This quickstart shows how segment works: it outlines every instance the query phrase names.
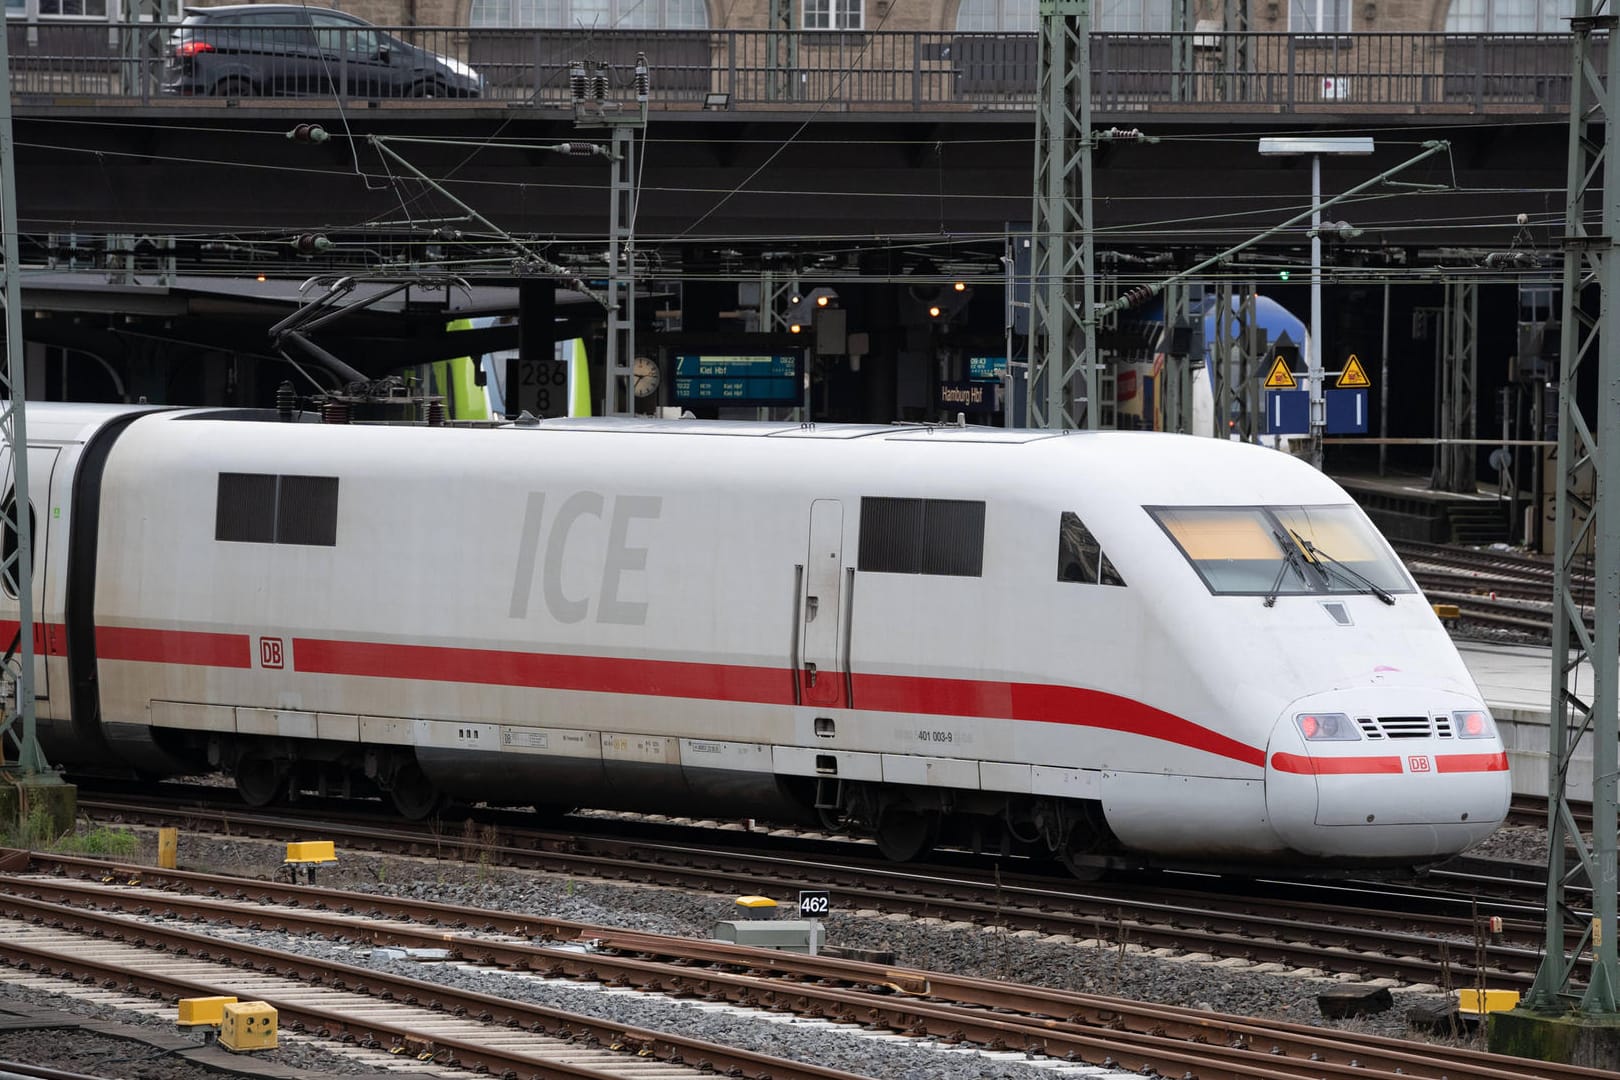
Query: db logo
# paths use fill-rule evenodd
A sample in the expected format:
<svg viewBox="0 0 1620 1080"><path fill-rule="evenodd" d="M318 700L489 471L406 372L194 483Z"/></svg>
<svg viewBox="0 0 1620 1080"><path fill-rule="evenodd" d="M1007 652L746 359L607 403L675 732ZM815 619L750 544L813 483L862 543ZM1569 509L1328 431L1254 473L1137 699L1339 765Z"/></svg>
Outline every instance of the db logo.
<svg viewBox="0 0 1620 1080"><path fill-rule="evenodd" d="M1413 755L1408 757L1408 771L1412 773L1425 773L1430 771L1431 765L1429 756L1425 755Z"/></svg>
<svg viewBox="0 0 1620 1080"><path fill-rule="evenodd" d="M283 640L279 638L262 637L259 642L261 667L267 669L284 669L284 661Z"/></svg>

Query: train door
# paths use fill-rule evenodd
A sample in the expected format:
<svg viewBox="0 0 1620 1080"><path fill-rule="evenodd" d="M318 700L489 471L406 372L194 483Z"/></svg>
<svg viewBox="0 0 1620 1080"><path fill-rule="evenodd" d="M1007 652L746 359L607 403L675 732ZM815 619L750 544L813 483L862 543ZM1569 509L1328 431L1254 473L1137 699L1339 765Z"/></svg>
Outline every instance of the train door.
<svg viewBox="0 0 1620 1080"><path fill-rule="evenodd" d="M49 697L47 657L53 652L60 652L62 628L59 623L53 625L47 616L47 552L51 480L58 452L55 448L30 447L28 461L31 508L19 517L29 522L32 545L31 591L34 622L35 696L41 700ZM1 652L11 646L20 618L20 610L12 574L0 578L0 622ZM7 519L11 518L15 495L10 446L0 446L0 478L4 489L0 501ZM17 551L18 537L10 527L4 527L0 536L0 558L11 560Z"/></svg>
<svg viewBox="0 0 1620 1080"><path fill-rule="evenodd" d="M841 583L844 572L842 556L842 506L838 500L815 500L811 507L808 548L799 601L799 675L802 699L805 704L839 706L844 704L843 677L837 664L841 639Z"/></svg>

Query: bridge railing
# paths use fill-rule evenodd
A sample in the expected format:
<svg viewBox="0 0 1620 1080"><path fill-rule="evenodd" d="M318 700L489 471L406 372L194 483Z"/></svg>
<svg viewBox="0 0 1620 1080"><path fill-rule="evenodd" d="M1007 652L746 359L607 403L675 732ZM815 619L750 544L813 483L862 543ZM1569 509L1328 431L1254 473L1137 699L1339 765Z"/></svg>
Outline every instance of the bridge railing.
<svg viewBox="0 0 1620 1080"><path fill-rule="evenodd" d="M150 23L28 23L8 22L12 91L34 104L71 103L84 97L147 104L210 98L332 97L369 100L417 96L432 89L397 77L406 44L471 67L482 77L479 99L566 109L571 101L570 65L585 61L587 96L601 75L605 98L623 102L633 95L632 74L638 54L648 58L653 109L920 111L1029 110L1034 103L1038 41L1034 34L885 31L630 30L594 31L483 27L380 27L374 35L339 30L265 26L237 28L220 52L233 54L240 73L211 82L186 77L174 25ZM1558 112L1568 108L1572 53L1567 34L1354 33L1350 34L1092 34L1093 106L1103 111L1274 112ZM241 72L265 71L262 81Z"/></svg>

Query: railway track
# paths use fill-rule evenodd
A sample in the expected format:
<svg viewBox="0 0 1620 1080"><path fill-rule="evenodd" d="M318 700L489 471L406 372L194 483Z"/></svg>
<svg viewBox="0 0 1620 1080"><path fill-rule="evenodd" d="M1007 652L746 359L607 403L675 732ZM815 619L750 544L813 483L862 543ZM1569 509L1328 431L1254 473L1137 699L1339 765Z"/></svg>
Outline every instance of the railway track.
<svg viewBox="0 0 1620 1080"><path fill-rule="evenodd" d="M1516 794L1512 800L1507 820L1508 824L1521 825L1545 826L1548 818L1548 800L1545 796ZM1592 811L1590 801L1571 801L1570 808L1577 827L1584 833L1590 833L1592 826Z"/></svg>
<svg viewBox="0 0 1620 1080"><path fill-rule="evenodd" d="M712 833L704 843L683 832L676 841L543 831L485 824L472 839L445 841L371 819L334 819L328 809L309 816L244 814L236 808L204 808L125 799L118 802L80 800L99 819L211 829L238 837L284 838L302 828L316 828L346 851L461 859L477 863L734 895L747 892L789 897L804 887L826 888L838 910L906 914L1075 938L1110 947L1171 950L1414 984L1465 986L1488 977L1493 985L1524 989L1533 981L1542 935L1542 908L1525 883L1485 887L1489 875L1438 876L1428 885L1310 881L1237 882L1206 876L1168 875L1112 881L1097 889L1020 864L904 867L859 854L871 845L795 845L773 837L770 849L737 850L733 833ZM1502 934L1483 937L1479 921L1496 914L1504 918Z"/></svg>
<svg viewBox="0 0 1620 1080"><path fill-rule="evenodd" d="M179 914L261 927L269 922L342 938L361 933L360 920L350 917L280 921L258 901L234 900L190 905L155 890L129 885L143 876L135 869L91 889L0 876L0 959L11 965L94 984L123 986L166 1001L228 994L276 1007L282 1027L445 1065L509 1076L577 1077L581 1080L664 1080L682 1075L701 1076L715 1070L740 1076L850 1080L853 1074L738 1050L667 1033L640 1029L444 985L174 927L154 920ZM213 878L204 886L219 891L233 887L230 878Z"/></svg>
<svg viewBox="0 0 1620 1080"><path fill-rule="evenodd" d="M484 1068L497 1060L476 1036L444 1035L444 1015L521 1032L559 1022L522 1003L324 961L173 927L171 923L247 926L291 935L441 949L480 967L597 982L666 995L693 997L1030 1055L1166 1075L1220 1078L1478 1077L1482 1080L1584 1080L1600 1072L1300 1025L1259 1021L1099 996L831 958L792 955L555 920L281 884L143 868L115 868L96 860L36 856L0 878L0 917L10 920L0 938L0 956L88 979L122 978L171 993L189 976L170 972L171 960L107 958L107 951L159 948L192 964L228 964L248 971L256 993L278 992L273 980L293 978L302 991L280 990L297 1024L400 1045L405 1014L430 1006L442 1025L415 1037L428 1057ZM627 1031L607 1037L638 1050L666 1046L666 1060L700 1061L666 1035ZM829 1072L799 1065L758 1073L713 1055L699 1063L740 1076L830 1076ZM350 1013L327 1013L311 985L345 998ZM567 1019L566 1034L576 1040L591 1029L585 1020ZM508 1056L505 1075L526 1076L529 1064Z"/></svg>
<svg viewBox="0 0 1620 1080"><path fill-rule="evenodd" d="M1390 541L1426 597L1432 602L1456 604L1463 622L1489 627L1507 629L1550 640L1553 609L1554 567L1550 560L1541 557L1404 540ZM1571 590L1578 605L1591 605L1593 582L1589 572L1571 582Z"/></svg>

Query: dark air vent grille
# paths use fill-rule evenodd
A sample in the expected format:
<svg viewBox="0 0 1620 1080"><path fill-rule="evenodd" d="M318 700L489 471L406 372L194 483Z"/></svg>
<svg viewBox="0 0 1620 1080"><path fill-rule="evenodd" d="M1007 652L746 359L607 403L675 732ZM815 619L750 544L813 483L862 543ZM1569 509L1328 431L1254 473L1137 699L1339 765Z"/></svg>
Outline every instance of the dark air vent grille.
<svg viewBox="0 0 1620 1080"><path fill-rule="evenodd" d="M335 546L338 490L338 479L334 477L285 476L281 479L278 503L276 543Z"/></svg>
<svg viewBox="0 0 1620 1080"><path fill-rule="evenodd" d="M276 499L277 477L271 474L220 473L218 480L216 527L216 541L271 543L275 540Z"/></svg>
<svg viewBox="0 0 1620 1080"><path fill-rule="evenodd" d="M1400 717L1379 717L1378 722L1383 730L1390 739L1415 738L1428 738L1432 732L1432 722L1428 716L1404 716Z"/></svg>
<svg viewBox="0 0 1620 1080"><path fill-rule="evenodd" d="M923 520L923 499L862 498L858 569L863 572L916 573L920 569Z"/></svg>
<svg viewBox="0 0 1620 1080"><path fill-rule="evenodd" d="M335 546L339 481L336 477L280 476L269 474L220 473L216 509L216 541Z"/></svg>
<svg viewBox="0 0 1620 1080"><path fill-rule="evenodd" d="M912 573L958 576L980 576L982 572L985 505L979 501L866 497L862 499L858 568L864 572Z"/></svg>

